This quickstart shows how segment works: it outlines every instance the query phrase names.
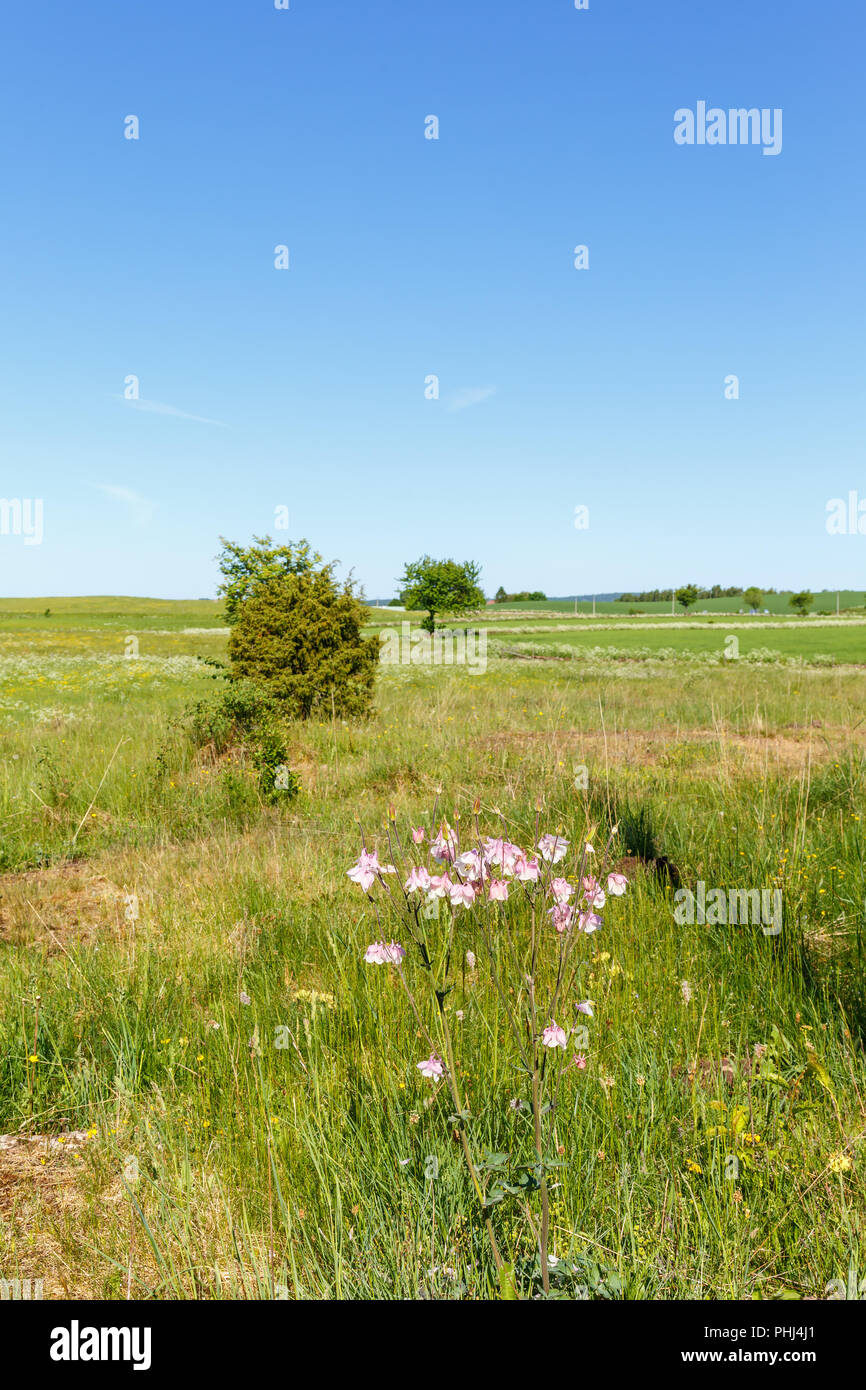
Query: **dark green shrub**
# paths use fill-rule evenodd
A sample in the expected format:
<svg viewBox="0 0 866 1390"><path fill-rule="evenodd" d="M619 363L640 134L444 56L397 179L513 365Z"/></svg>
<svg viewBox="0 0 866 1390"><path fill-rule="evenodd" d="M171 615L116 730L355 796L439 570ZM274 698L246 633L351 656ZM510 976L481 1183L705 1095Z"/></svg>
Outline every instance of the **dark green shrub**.
<svg viewBox="0 0 866 1390"><path fill-rule="evenodd" d="M300 789L300 779L289 767L284 737L275 722L268 720L256 729L253 745L253 758L258 774L259 791L265 802L276 803L296 797Z"/></svg>
<svg viewBox="0 0 866 1390"><path fill-rule="evenodd" d="M315 712L352 716L366 715L370 710L380 647L379 636L363 639L360 631L366 615L349 582L339 586L329 565L316 571L271 576L259 582L241 602L228 644L232 680L251 681L283 715L305 719Z"/></svg>
<svg viewBox="0 0 866 1390"><path fill-rule="evenodd" d="M217 755L240 745L248 750L258 774L259 793L265 801L274 803L295 797L300 789L299 777L289 769L285 733L281 726L278 704L250 680L229 681L220 692L197 702L187 710L186 729L197 747L212 746ZM235 775L228 768L224 774L229 780Z"/></svg>
<svg viewBox="0 0 866 1390"><path fill-rule="evenodd" d="M219 692L195 702L186 712L187 729L197 746L212 744L216 753L220 754L244 739L269 712L269 703L264 693L253 682L239 680L228 682Z"/></svg>

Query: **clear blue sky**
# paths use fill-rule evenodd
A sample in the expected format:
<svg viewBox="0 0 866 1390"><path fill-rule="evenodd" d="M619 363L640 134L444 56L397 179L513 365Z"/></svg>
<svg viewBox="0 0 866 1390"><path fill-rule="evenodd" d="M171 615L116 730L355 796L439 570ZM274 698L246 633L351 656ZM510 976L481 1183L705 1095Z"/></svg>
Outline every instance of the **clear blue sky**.
<svg viewBox="0 0 866 1390"><path fill-rule="evenodd" d="M44 499L44 543L0 535L0 595L102 593L200 597L214 593L218 540L274 531L274 508L289 506L290 532L354 569L370 595L391 595L404 562L424 552L481 560L484 586L586 593L687 582L866 588L866 536L827 535L825 503L854 489L864 501L864 9L848 0L592 1L586 12L565 0L293 0L287 13L268 0L46 0L6 8L0 64L2 497ZM704 99L709 106L783 108L783 151L674 144L674 112ZM140 378L139 404L122 399L127 376ZM276 245L289 245L291 269L274 269ZM574 270L575 245L589 246L589 270ZM740 400L724 399L726 375L740 377ZM439 375L440 400L423 398L427 375ZM140 117L140 140L124 139L126 116ZM439 116L440 140L424 139L426 116ZM589 506L589 530L574 529L575 506Z"/></svg>

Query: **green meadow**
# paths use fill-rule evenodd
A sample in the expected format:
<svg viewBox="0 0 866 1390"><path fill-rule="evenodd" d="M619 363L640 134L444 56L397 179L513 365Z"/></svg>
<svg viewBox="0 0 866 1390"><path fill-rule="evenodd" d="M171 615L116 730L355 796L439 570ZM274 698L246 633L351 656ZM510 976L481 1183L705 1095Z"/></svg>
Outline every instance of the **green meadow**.
<svg viewBox="0 0 866 1390"><path fill-rule="evenodd" d="M525 628L493 631L497 651L517 657L538 654L578 659L588 651L600 650L613 659L615 653L625 661L643 653L657 658L664 654L705 656L728 660L750 658L770 663L779 657L814 663L866 663L866 619L851 619L823 626L820 619L773 623L769 620L753 625L750 621L704 624L670 624L667 628L635 629L634 625L600 625L527 632ZM736 651L736 657L727 657L727 651ZM736 638L736 647L731 646L730 637Z"/></svg>
<svg viewBox="0 0 866 1390"><path fill-rule="evenodd" d="M164 600L111 596L88 597L47 597L35 599L0 598L0 632L11 633L18 631L49 631L115 629L142 629L222 626L222 602L211 599L189 600Z"/></svg>
<svg viewBox="0 0 866 1390"><path fill-rule="evenodd" d="M186 711L215 689L213 661L225 658L222 607L208 600L0 599L0 1235L4 1278L43 1278L46 1297L162 1299L477 1299L532 1296L538 1216L531 1185L479 1209L461 1135L484 1161L530 1172L535 1148L508 1039L509 996L484 968L490 905L453 914L453 979L444 1003L463 1115L442 1083L420 1074L428 1039L393 969L364 963L368 944L399 929L384 898L374 910L347 875L364 841L384 859L412 854L409 826L459 825L468 845L478 829L532 847L540 830L611 848L610 866L628 876L627 894L607 901L603 928L577 941L575 997L593 1001L580 1057L560 1072L547 1122L553 1286L565 1296L612 1299L828 1298L828 1289L865 1280L866 998L866 628L863 617L649 623L478 616L490 630L487 668L382 667L371 720L315 719L288 727L286 752L301 789L292 801L264 803L248 750L194 741ZM675 893L698 884L781 894L782 927L677 921ZM525 959L529 921L518 913L494 937L492 960ZM370 631L408 620L403 613L373 610ZM503 1281L492 1242L512 1273ZM722 655L732 633L740 655Z"/></svg>
<svg viewBox="0 0 866 1390"><path fill-rule="evenodd" d="M495 613L523 612L592 615L593 599L552 598L543 600L529 600L498 603L491 609ZM666 598L659 600L613 600L595 599L596 616L625 616L636 613L652 616L669 616L673 610L669 593ZM841 610L863 610L864 596L863 591L841 590L825 590L814 595L812 612L834 614L838 605ZM691 610L693 614L702 612L724 614L749 612L742 595L723 598L699 599ZM790 616L792 612L790 604L790 590L762 596L761 611L768 610L771 615ZM675 616L684 614L681 605L675 604Z"/></svg>

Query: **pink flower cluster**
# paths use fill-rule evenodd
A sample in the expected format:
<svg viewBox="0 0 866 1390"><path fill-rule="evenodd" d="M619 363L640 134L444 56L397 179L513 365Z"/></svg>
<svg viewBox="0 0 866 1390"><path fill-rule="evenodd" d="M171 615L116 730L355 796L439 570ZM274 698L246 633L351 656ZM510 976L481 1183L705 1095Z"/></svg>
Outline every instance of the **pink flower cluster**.
<svg viewBox="0 0 866 1390"><path fill-rule="evenodd" d="M542 1044L549 1048L558 1048L566 1049L568 1033L552 1019L541 1035ZM592 1001L586 999L576 1006L576 1012L593 1017Z"/></svg>
<svg viewBox="0 0 866 1390"><path fill-rule="evenodd" d="M398 943L392 940L389 944L383 940L370 944L365 953L365 963L384 964L400 964L406 953L404 948Z"/></svg>
<svg viewBox="0 0 866 1390"><path fill-rule="evenodd" d="M431 1080L439 1080L444 1074L445 1068L442 1060L435 1053L431 1053L430 1057L416 1064L421 1074Z"/></svg>
<svg viewBox="0 0 866 1390"><path fill-rule="evenodd" d="M515 883L530 885L544 883L544 869L538 859L551 866L562 861L571 846L562 835L545 834L539 839L535 856L505 838L485 837L480 847L460 852L457 836L444 821L429 848L431 857L442 872L433 874L424 864L413 865L403 885L405 895L423 894L427 903L446 899L453 908L469 908L479 899L486 898L490 902L506 902ZM579 890L565 877L553 877L545 887L553 901L549 913L553 926L560 933L570 930L576 923L578 930L590 934L603 925L599 912L605 907L606 893L619 897L625 892L628 880L621 873L610 873L607 878L607 889L592 875L582 877L577 902L573 904L569 901ZM366 892L377 879L384 883L383 875L397 873L393 865L380 863L376 852L363 849L356 865L348 870L348 876ZM416 845L424 841L424 828L412 828L412 839ZM587 854L593 847L586 845Z"/></svg>
<svg viewBox="0 0 866 1390"><path fill-rule="evenodd" d="M534 897L534 885L552 902L547 911L554 929L561 935L574 929L589 936L604 924L600 915L608 896L619 897L625 893L629 880L621 873L608 873L605 886L593 874L583 874L578 884L561 875L552 877L552 867L564 861L571 843L562 836L546 833L540 837L533 854L504 838L485 837L479 847L461 851L457 834L445 821L428 847L438 872L432 872L423 864L413 864L403 885L407 906L413 895L422 894L427 904L446 899L453 909L471 907L478 901L504 904L519 883ZM366 893L377 879L387 889L385 875L397 874L394 865L380 863L376 852L363 849L356 864L346 872ZM369 964L400 965L406 953L398 942L381 940L368 945L364 959ZM541 1034L541 1043L548 1048L566 1048L568 1033L552 1019ZM446 1073L443 1061L433 1052L429 1058L417 1064L419 1072L430 1080L438 1080ZM427 837L423 828L411 828L413 845L422 845ZM577 1005L577 1011L592 1017L592 1003L588 1000ZM583 863L595 850L588 842L583 850ZM579 1057L575 1065L586 1067L585 1058Z"/></svg>
<svg viewBox="0 0 866 1390"><path fill-rule="evenodd" d="M361 887L365 892L369 890L375 880L385 873L394 874L396 870L393 865L380 865L376 851L369 853L363 848L356 864L347 871L349 877Z"/></svg>

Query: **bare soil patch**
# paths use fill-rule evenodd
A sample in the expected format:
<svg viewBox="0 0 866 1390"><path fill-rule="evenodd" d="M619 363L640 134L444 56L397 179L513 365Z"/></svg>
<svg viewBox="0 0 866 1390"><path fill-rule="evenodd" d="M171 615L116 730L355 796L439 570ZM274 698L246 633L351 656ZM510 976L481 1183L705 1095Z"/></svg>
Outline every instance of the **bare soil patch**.
<svg viewBox="0 0 866 1390"><path fill-rule="evenodd" d="M745 734L710 729L686 730L672 728L647 731L621 731L605 735L598 731L561 730L551 734L539 731L501 732L477 740L477 746L494 751L507 747L531 749L546 745L586 763L589 759L612 765L650 766L702 764L730 764L748 774L767 767L788 772L803 769L809 764L833 761L838 755L838 745L866 747L866 730L822 728L814 724L782 733L768 730Z"/></svg>
<svg viewBox="0 0 866 1390"><path fill-rule="evenodd" d="M122 937L126 928L124 889L96 871L86 862L75 861L43 869L3 875L0 879L0 941L19 944L42 945L50 952L60 951L71 942L87 942L98 936Z"/></svg>

